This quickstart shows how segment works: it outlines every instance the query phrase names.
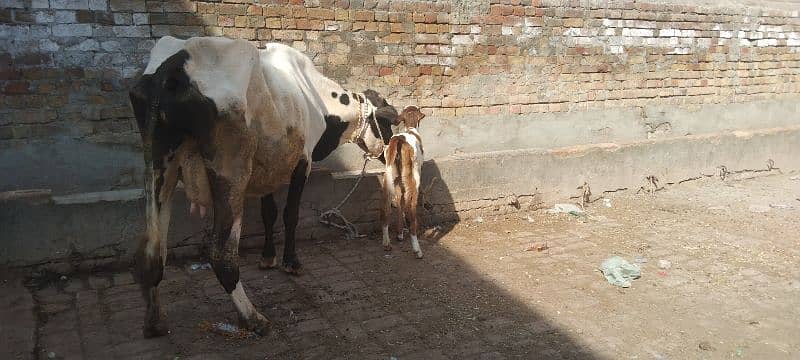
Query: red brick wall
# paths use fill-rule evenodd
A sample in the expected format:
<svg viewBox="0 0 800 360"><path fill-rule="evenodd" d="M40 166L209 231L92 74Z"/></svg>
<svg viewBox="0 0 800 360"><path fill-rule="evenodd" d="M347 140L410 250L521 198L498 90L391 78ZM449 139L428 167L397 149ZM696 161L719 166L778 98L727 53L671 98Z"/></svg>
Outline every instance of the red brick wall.
<svg viewBox="0 0 800 360"><path fill-rule="evenodd" d="M741 102L800 92L800 19L798 12L736 7L712 7L617 1L474 0L460 1L340 0L201 1L85 0L0 0L0 90L2 94L0 117L0 144L5 152L22 143L66 137L94 143L137 145L138 139L127 101L127 86L143 68L155 39L161 36L219 35L249 39L255 43L283 41L307 53L324 73L357 91L370 87L388 94L396 105L416 103L432 116L448 117L466 114L504 115L573 111L652 104L696 104Z"/></svg>

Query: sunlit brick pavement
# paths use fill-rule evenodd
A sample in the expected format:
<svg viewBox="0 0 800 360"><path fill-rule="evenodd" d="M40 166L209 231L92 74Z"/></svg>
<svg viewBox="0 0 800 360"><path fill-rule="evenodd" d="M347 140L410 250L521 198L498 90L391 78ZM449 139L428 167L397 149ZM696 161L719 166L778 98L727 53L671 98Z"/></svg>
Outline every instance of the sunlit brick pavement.
<svg viewBox="0 0 800 360"><path fill-rule="evenodd" d="M299 249L307 273L299 277L258 269L256 254L244 255L241 277L256 306L275 323L271 334L264 337L225 333L214 329L216 323L237 324L231 301L210 270L191 270L190 263L169 265L160 287L171 333L160 339L141 338L144 303L129 273L73 275L63 279L7 279L0 297L3 343L0 358L112 359L390 359L623 358L656 359L715 358L790 359L800 357L800 221L800 182L782 175L730 182L707 180L673 187L655 194L613 193L610 209L599 201L588 207L586 216L554 215L542 212L524 213L495 218L465 219L454 227L445 226L422 242L426 258L416 260L405 242L391 253L384 253L377 236L356 240L330 239L300 242ZM642 261L643 276L628 289L612 287L596 269L611 254ZM549 247L543 251L524 251L535 244ZM658 268L658 260L670 260L669 269Z"/></svg>

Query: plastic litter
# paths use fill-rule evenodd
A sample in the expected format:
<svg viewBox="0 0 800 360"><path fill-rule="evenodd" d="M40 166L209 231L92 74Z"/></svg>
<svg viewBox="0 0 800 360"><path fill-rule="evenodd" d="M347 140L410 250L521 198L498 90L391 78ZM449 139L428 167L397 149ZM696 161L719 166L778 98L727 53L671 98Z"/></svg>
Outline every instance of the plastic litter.
<svg viewBox="0 0 800 360"><path fill-rule="evenodd" d="M238 338L247 338L253 336L252 332L234 325L227 323L221 322L211 323L204 320L199 323L199 329L212 332L229 337Z"/></svg>
<svg viewBox="0 0 800 360"><path fill-rule="evenodd" d="M484 221L484 219L480 216L479 216L474 219L475 224L476 223L483 223Z"/></svg>
<svg viewBox="0 0 800 360"><path fill-rule="evenodd" d="M53 353L52 351L48 353L47 356L50 359L55 359L56 355L54 351Z"/></svg>
<svg viewBox="0 0 800 360"><path fill-rule="evenodd" d="M671 267L671 263L669 260L665 260L661 259L663 260L659 260L658 265L659 268L665 270L670 269Z"/></svg>
<svg viewBox="0 0 800 360"><path fill-rule="evenodd" d="M603 200L603 205L608 208L611 208L612 206L611 199L605 198Z"/></svg>
<svg viewBox="0 0 800 360"><path fill-rule="evenodd" d="M735 355L738 357L742 357L744 352L744 349L741 347L737 347L735 350Z"/></svg>
<svg viewBox="0 0 800 360"><path fill-rule="evenodd" d="M197 263L191 265L190 268L192 271L209 270L211 269L211 265L209 263L205 263L201 264Z"/></svg>
<svg viewBox="0 0 800 360"><path fill-rule="evenodd" d="M534 223L535 221L531 216L527 216L526 220L530 223Z"/></svg>
<svg viewBox="0 0 800 360"><path fill-rule="evenodd" d="M794 175L796 176L792 176L788 179L791 180L800 180L800 175Z"/></svg>
<svg viewBox="0 0 800 360"><path fill-rule="evenodd" d="M613 256L603 261L600 269L610 284L621 287L626 288L631 286L631 280L638 279L641 275L641 271L638 265L632 264L621 257L617 256Z"/></svg>
<svg viewBox="0 0 800 360"><path fill-rule="evenodd" d="M531 244L525 251L535 251L540 252L548 249L549 248L548 244L544 243L533 243L535 244Z"/></svg>
<svg viewBox="0 0 800 360"><path fill-rule="evenodd" d="M648 259L642 256L636 256L634 259L634 260L637 264L646 263L648 262Z"/></svg>
<svg viewBox="0 0 800 360"><path fill-rule="evenodd" d="M789 204L771 204L769 205L771 208L780 209L792 209L795 207Z"/></svg>
<svg viewBox="0 0 800 360"><path fill-rule="evenodd" d="M582 215L585 212L581 208L573 204L555 204L552 208L545 211L550 214L567 213L576 216Z"/></svg>
<svg viewBox="0 0 800 360"><path fill-rule="evenodd" d="M235 333L239 331L238 327L234 325L226 323L215 323L214 326L215 329L228 333Z"/></svg>
<svg viewBox="0 0 800 360"><path fill-rule="evenodd" d="M717 350L715 348L710 342L706 341L701 341L698 346L701 350L708 351L713 351Z"/></svg>

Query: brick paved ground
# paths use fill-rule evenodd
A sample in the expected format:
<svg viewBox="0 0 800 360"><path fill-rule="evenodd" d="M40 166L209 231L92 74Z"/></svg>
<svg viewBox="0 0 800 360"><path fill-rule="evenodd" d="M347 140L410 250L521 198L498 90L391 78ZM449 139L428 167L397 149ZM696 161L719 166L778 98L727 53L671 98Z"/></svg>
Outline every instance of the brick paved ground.
<svg viewBox="0 0 800 360"><path fill-rule="evenodd" d="M145 340L140 334L144 303L129 273L75 275L26 289L19 278L6 279L0 294L1 358L110 359L160 359L298 358L401 359L608 358L668 359L710 358L795 359L800 357L800 279L798 265L800 183L785 175L737 181L704 180L671 187L655 194L611 193L611 209L596 201L585 216L531 214L532 223L523 214L502 219L467 220L423 242L426 259L416 260L404 243L385 255L377 239L306 241L299 246L308 272L299 278L256 269L257 256L247 255L241 275L256 306L277 323L268 337L232 338L207 330L207 323L235 321L234 307L210 271L191 271L186 264L169 265L161 289L172 334L164 338ZM643 276L628 289L612 288L595 269L610 254L645 257ZM543 242L551 248L546 251L524 251L530 244ZM659 274L659 259L669 260L673 266Z"/></svg>

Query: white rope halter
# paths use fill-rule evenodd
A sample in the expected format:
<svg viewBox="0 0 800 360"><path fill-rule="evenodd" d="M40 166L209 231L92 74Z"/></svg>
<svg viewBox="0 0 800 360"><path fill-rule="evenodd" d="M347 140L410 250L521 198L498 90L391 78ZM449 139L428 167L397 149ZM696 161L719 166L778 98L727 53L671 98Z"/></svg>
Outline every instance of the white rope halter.
<svg viewBox="0 0 800 360"><path fill-rule="evenodd" d="M365 146L366 146L365 136L370 124L369 117L376 129L381 140L381 149L377 155L369 153L369 148L364 156L373 160L379 158L385 147L386 143L377 121L376 114L377 107L371 104L367 98L362 94L357 94L364 99L364 102L358 102L359 107L358 114L358 119L357 130L353 132L348 142L355 143L359 140L363 141Z"/></svg>

